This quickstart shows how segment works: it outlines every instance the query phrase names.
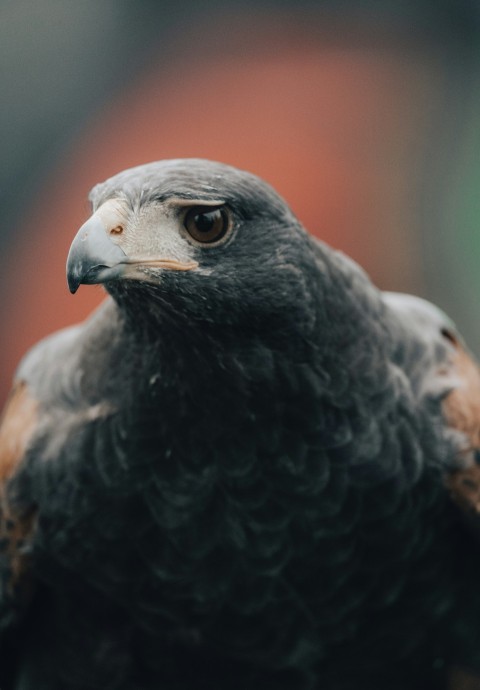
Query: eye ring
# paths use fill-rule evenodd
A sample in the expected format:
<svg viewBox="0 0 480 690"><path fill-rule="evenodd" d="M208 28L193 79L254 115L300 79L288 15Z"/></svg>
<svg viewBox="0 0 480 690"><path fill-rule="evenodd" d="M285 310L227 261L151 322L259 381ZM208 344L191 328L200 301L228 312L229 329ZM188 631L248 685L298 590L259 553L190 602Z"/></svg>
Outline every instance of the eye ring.
<svg viewBox="0 0 480 690"><path fill-rule="evenodd" d="M229 209L225 206L214 207L210 206L194 206L188 209L183 222L185 228L191 239L196 243L210 246L219 244L226 236L232 226L232 218Z"/></svg>

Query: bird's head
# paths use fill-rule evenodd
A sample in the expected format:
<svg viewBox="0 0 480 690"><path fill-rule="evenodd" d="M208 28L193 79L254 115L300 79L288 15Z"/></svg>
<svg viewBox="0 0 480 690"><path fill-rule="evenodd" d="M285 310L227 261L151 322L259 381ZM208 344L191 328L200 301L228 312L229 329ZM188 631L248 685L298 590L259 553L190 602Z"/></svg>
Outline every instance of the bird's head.
<svg viewBox="0 0 480 690"><path fill-rule="evenodd" d="M219 163L195 159L181 159L156 162L127 170L94 187L90 195L94 213L80 229L72 244L67 263L68 282L71 292L75 292L81 283L93 284L102 283L120 304L128 303L141 310L142 300L154 300L164 308L185 314L190 318L221 324L249 323L252 327L267 320L270 325L291 319L298 322L307 319L312 287L308 276L315 276L313 244L286 204L271 187L256 176Z"/></svg>

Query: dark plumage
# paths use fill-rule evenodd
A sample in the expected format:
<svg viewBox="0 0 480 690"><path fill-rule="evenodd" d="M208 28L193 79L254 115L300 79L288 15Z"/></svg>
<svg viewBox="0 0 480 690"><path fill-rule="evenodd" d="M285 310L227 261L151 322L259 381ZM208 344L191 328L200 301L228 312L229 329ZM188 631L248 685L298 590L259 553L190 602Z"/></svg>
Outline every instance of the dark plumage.
<svg viewBox="0 0 480 690"><path fill-rule="evenodd" d="M480 375L451 323L438 309L419 299L380 293L353 262L309 236L275 192L258 178L223 165L197 159L158 162L125 171L94 188L91 197L95 213L74 240L67 264L72 292L83 282L102 282L111 296L85 324L58 333L36 346L22 362L0 434L0 680L2 690L199 690L310 690L428 690L460 687L464 673L480 672L477 522Z"/></svg>

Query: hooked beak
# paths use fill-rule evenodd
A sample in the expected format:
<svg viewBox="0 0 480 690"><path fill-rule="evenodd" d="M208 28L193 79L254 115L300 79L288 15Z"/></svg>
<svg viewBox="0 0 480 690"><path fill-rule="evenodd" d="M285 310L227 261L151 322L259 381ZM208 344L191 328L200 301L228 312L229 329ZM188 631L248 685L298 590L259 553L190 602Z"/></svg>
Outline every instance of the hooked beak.
<svg viewBox="0 0 480 690"><path fill-rule="evenodd" d="M76 292L80 284L99 284L123 278L139 280L145 282L158 282L158 278L152 278L151 269L164 269L178 271L189 271L198 267L198 262L192 260L187 256L181 259L165 256L158 257L141 255L129 256L111 237L123 233L124 218L121 205L118 201L110 200L97 210L82 226L73 241L67 259L67 279L69 288L72 293Z"/></svg>
<svg viewBox="0 0 480 690"><path fill-rule="evenodd" d="M121 275L128 260L127 256L121 248L111 240L99 215L95 214L84 223L76 235L70 248L67 260L67 280L69 289L72 294L76 292L80 284L93 284L102 283L117 278Z"/></svg>

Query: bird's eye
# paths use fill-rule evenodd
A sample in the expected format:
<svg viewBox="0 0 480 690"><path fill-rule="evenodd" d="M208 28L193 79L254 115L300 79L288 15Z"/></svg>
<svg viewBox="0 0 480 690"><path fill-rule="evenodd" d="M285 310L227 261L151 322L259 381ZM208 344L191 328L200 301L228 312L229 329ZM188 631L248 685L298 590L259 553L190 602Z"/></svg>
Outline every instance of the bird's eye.
<svg viewBox="0 0 480 690"><path fill-rule="evenodd" d="M196 206L189 209L184 220L184 226L191 237L197 242L204 244L211 244L216 243L224 238L231 226L231 217L229 211L223 206L218 208Z"/></svg>

